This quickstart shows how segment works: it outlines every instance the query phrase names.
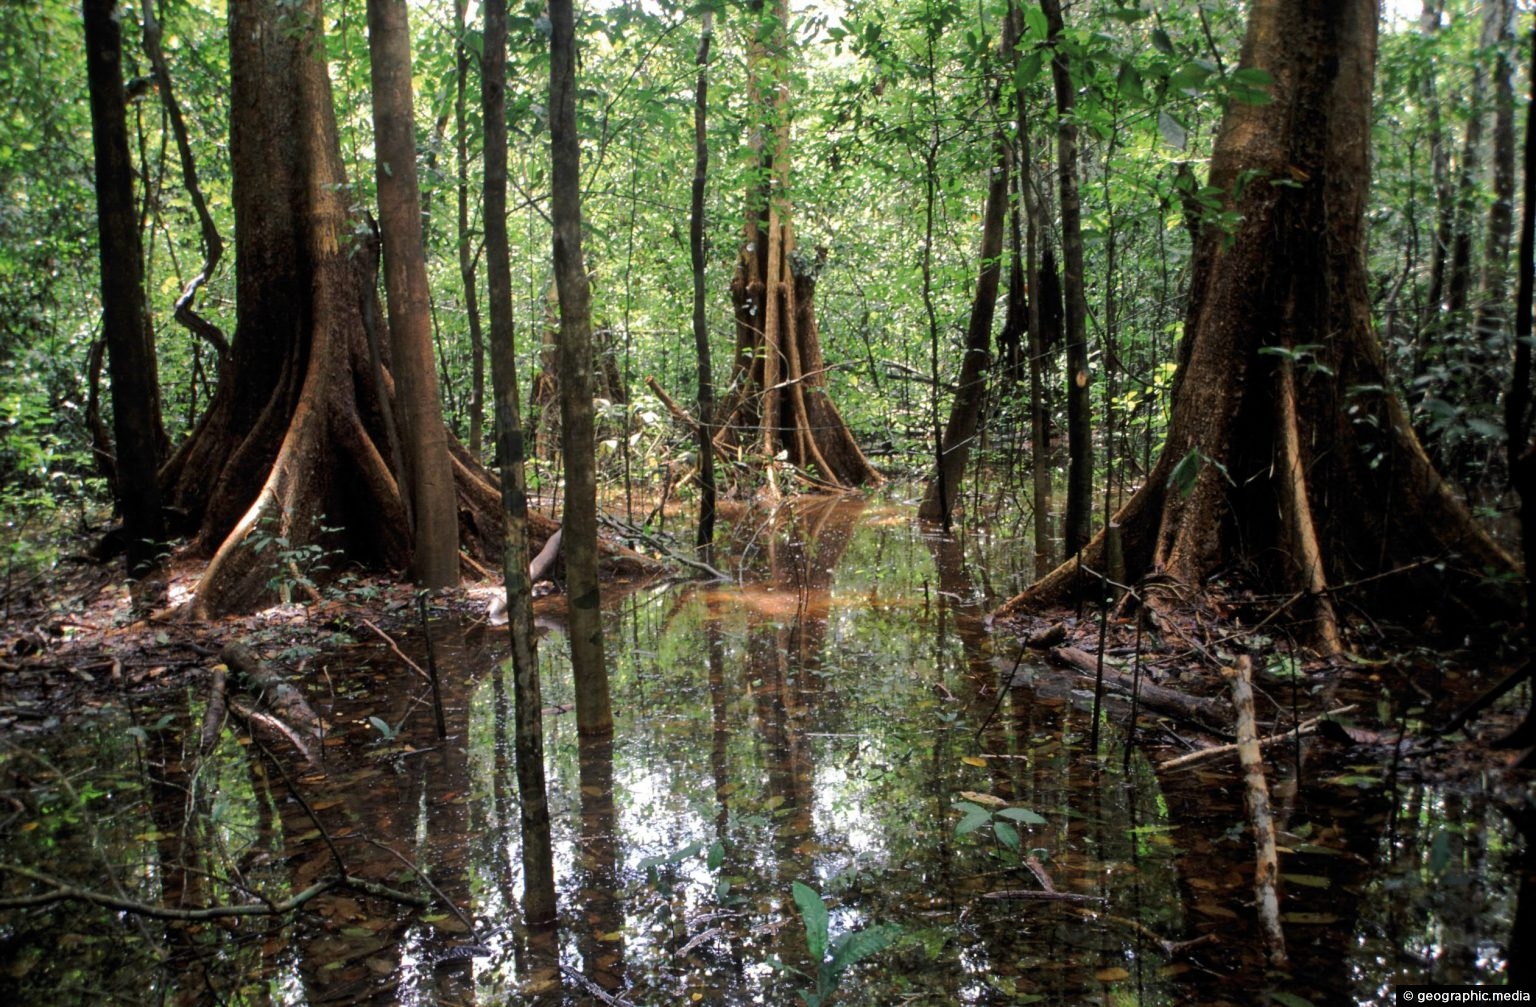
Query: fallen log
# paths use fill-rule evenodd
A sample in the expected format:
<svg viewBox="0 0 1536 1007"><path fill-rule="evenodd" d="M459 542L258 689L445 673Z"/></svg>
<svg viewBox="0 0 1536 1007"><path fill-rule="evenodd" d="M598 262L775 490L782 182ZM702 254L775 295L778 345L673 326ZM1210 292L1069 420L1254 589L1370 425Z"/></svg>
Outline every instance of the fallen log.
<svg viewBox="0 0 1536 1007"><path fill-rule="evenodd" d="M254 649L242 643L234 642L224 646L219 653L220 660L235 674L249 684L258 701L298 732L318 741L322 733L321 721L300 690L286 681L263 661Z"/></svg>
<svg viewBox="0 0 1536 1007"><path fill-rule="evenodd" d="M1107 686L1130 695L1134 690L1142 707L1190 720L1219 732L1226 732L1228 720L1219 703L1211 699L1193 696L1151 683L1144 674L1138 682L1130 675L1111 666L1106 662L1103 668L1103 681ZM1098 675L1099 661L1095 656L1075 647L1056 647L1048 650L1048 657L1058 665L1070 668L1089 679Z"/></svg>
<svg viewBox="0 0 1536 1007"><path fill-rule="evenodd" d="M204 755L211 751L217 743L226 715L226 674L223 668L215 668L212 672L208 699L201 728L199 744L199 752Z"/></svg>

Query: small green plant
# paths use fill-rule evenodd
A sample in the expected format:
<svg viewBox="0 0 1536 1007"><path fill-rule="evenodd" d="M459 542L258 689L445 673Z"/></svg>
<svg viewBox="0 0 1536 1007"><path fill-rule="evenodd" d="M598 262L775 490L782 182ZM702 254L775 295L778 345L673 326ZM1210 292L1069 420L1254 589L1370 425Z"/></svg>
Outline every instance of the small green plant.
<svg viewBox="0 0 1536 1007"><path fill-rule="evenodd" d="M340 553L334 550L327 550L317 542L293 544L287 536L275 534L266 526L252 532L252 547L258 554L272 550L276 570L266 584L269 589L275 591L284 605L292 603L295 588L301 589L302 593L311 597L319 593L317 580L330 569L329 560ZM320 534L325 535L341 530L321 525Z"/></svg>
<svg viewBox="0 0 1536 1007"><path fill-rule="evenodd" d="M394 741L398 736L404 724L404 720L399 724L391 726L386 720L375 715L370 715L367 719L370 725L381 734L380 743L386 743Z"/></svg>
<svg viewBox="0 0 1536 1007"><path fill-rule="evenodd" d="M1012 853L1017 854L1023 845L1016 825L1046 825L1046 820L1036 812L1024 808L1000 806L990 808L969 800L956 800L956 806L964 815L956 827L956 836L964 836L987 827L1001 845Z"/></svg>
<svg viewBox="0 0 1536 1007"><path fill-rule="evenodd" d="M817 964L815 977L807 976L777 959L770 960L770 964L781 971L792 973L814 982L812 989L798 991L807 1007L823 1007L830 1002L838 984L847 971L859 962L876 954L888 947L900 935L900 927L892 924L878 924L830 938L830 914L820 894L805 884L797 881L792 884L792 894L805 926L807 945L811 960Z"/></svg>

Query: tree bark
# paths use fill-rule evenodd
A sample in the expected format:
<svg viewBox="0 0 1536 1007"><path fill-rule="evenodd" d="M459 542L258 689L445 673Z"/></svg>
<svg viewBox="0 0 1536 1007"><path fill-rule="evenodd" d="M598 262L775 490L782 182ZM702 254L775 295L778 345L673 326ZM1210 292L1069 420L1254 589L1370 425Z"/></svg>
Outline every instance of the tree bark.
<svg viewBox="0 0 1536 1007"><path fill-rule="evenodd" d="M718 438L749 450L755 443L766 465L769 494L779 492L776 463L780 456L818 488L841 489L882 482L861 451L827 391L826 372L814 310L815 274L826 253L818 248L815 263L804 262L796 251L789 196L788 7L784 0L777 0L772 16L764 15L762 0L753 0L751 7L758 25L748 57L748 105L753 121L749 143L755 155L755 176L763 180L748 193L745 237L731 285L736 321L736 347L731 393L722 404Z"/></svg>
<svg viewBox="0 0 1536 1007"><path fill-rule="evenodd" d="M161 412L155 352L143 287L143 253L134 207L122 69L122 38L115 0L86 0L83 9L96 181L103 331L107 343L116 447L116 499L123 516L129 575L138 579L156 567L165 536L158 473L161 456Z"/></svg>
<svg viewBox="0 0 1536 1007"><path fill-rule="evenodd" d="M453 471L447 447L447 431L442 416L432 344L430 309L417 170L408 16L405 0L367 0L379 209L392 361L396 390L395 411L404 448L405 471L403 478L413 523L412 573L418 584L435 589L456 584L459 578L458 528Z"/></svg>
<svg viewBox="0 0 1536 1007"><path fill-rule="evenodd" d="M1230 231L1207 225L1198 243L1167 446L1146 483L1118 513L1130 577L1160 571L1199 593L1217 572L1247 568L1260 584L1288 586L1326 650L1327 606L1340 590L1378 611L1481 622L1512 612L1510 595L1484 575L1515 568L1431 465L1389 387L1371 321L1364 253L1364 206L1369 180L1370 103L1376 39L1376 7L1367 0L1320 5L1299 0L1265 0L1252 6L1241 66L1265 68L1274 78L1270 104L1229 106L1213 153L1210 178L1239 222ZM1061 600L1097 582L1068 562L1005 605L1006 613ZM1083 554L1084 567L1103 570L1103 534Z"/></svg>
<svg viewBox="0 0 1536 1007"><path fill-rule="evenodd" d="M697 74L695 94L695 164L690 197L690 251L692 271L692 327L696 353L698 380L697 404L698 476L700 490L699 515L696 542L706 563L711 561L714 535L717 494L712 423L715 411L713 369L706 311L707 305L705 227L705 201L709 156L707 125L709 61L713 29L713 11L706 7L702 12L701 32L696 59Z"/></svg>
<svg viewBox="0 0 1536 1007"><path fill-rule="evenodd" d="M514 683L516 774L518 782L525 917L532 926L546 924L556 916L550 820L544 766L541 686L536 651L529 566L528 506L524 466L526 452L518 406L510 248L507 226L508 143L506 121L506 71L508 26L506 0L485 0L482 81L485 176L484 211L495 437L499 464L503 528L502 550Z"/></svg>
<svg viewBox="0 0 1536 1007"><path fill-rule="evenodd" d="M1515 107L1512 53L1514 47L1512 6L1510 0L1491 0L1484 7L1483 48L1496 53L1492 73L1491 203L1489 207L1475 317L1473 323L1473 355L1476 379L1473 393L1482 401L1496 401L1502 383L1497 376L1500 361L1508 358L1509 307L1508 302L1509 259L1514 229L1515 184Z"/></svg>
<svg viewBox="0 0 1536 1007"><path fill-rule="evenodd" d="M582 254L581 184L576 109L574 14L572 0L550 0L550 77L553 255L560 310L559 359L562 439L566 494L563 526L569 627L579 733L602 736L612 731L613 723L604 653L597 562L596 478L592 384L592 349L589 284Z"/></svg>
<svg viewBox="0 0 1536 1007"><path fill-rule="evenodd" d="M1002 269L1003 236L1009 197L1008 154L1001 137L998 141L999 162L992 168L984 206L978 278L968 323L957 390L942 440L938 470L929 477L918 511L919 519L940 522L947 528L982 417L991 362L991 332Z"/></svg>
<svg viewBox="0 0 1536 1007"><path fill-rule="evenodd" d="M469 49L465 42L468 0L454 0L457 35L456 44L455 142L457 177L457 248L459 269L464 289L464 303L471 348L471 391L469 407L468 450L477 461L482 456L485 383L485 355L475 258L471 248L469 203L468 154L468 129L466 111L466 92L471 63Z"/></svg>
<svg viewBox="0 0 1536 1007"><path fill-rule="evenodd" d="M1088 542L1092 530L1093 481L1092 412L1087 340L1087 313L1078 172L1078 138L1075 120L1075 91L1067 55L1060 37L1065 27L1059 0L1041 0L1053 49L1051 67L1056 100L1058 153L1057 168L1060 197L1067 362L1068 462L1067 497L1063 531L1066 552L1070 557Z"/></svg>

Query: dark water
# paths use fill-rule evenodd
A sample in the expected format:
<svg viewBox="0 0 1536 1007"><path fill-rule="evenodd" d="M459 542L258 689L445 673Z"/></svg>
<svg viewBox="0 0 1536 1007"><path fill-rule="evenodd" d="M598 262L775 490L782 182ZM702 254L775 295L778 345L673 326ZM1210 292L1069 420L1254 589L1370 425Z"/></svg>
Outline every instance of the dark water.
<svg viewBox="0 0 1536 1007"><path fill-rule="evenodd" d="M576 737L563 639L555 630L540 644L560 921L554 934L524 929L505 632L442 618L433 626L451 737L437 741L427 686L380 647L359 645L309 657L301 681L329 728L319 768L272 760L230 727L208 758L196 759L203 690L172 710L87 712L66 730L9 734L0 750L0 885L12 899L48 891L52 881L16 873L16 865L122 899L185 907L290 898L339 871L433 899L423 910L340 889L311 898L293 922L145 919L72 902L0 909L0 1003L481 1004L797 1004L818 989L797 882L818 895L832 935L880 933L880 950L819 988L839 1004L1380 1004L1395 982L1503 982L1525 843L1502 808L1497 779L1435 787L1394 766L1390 751L1310 749L1271 760L1290 971L1268 971L1253 908L1253 856L1235 763L1219 760L1159 775L1146 749L1124 756L1125 710L1110 705L1097 754L1089 749L1091 703L1060 670L1022 666L981 624L989 590L1009 590L1008 558L1026 551L1000 538L944 544L913 527L908 507L851 501L797 503L769 523L736 529L742 585L644 587L614 604L607 635L618 730L606 743ZM1004 896L1050 883L1052 900ZM409 865L420 865L439 896L417 881Z"/></svg>

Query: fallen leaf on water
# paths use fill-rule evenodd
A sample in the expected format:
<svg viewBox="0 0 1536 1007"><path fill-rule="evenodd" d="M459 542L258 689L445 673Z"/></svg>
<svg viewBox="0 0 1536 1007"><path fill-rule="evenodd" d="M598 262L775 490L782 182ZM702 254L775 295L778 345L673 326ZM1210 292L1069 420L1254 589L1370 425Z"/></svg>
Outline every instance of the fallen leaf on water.
<svg viewBox="0 0 1536 1007"><path fill-rule="evenodd" d="M1123 967L1116 966L1101 969L1095 972L1095 979L1101 982L1113 982L1122 981L1130 977L1130 973Z"/></svg>

